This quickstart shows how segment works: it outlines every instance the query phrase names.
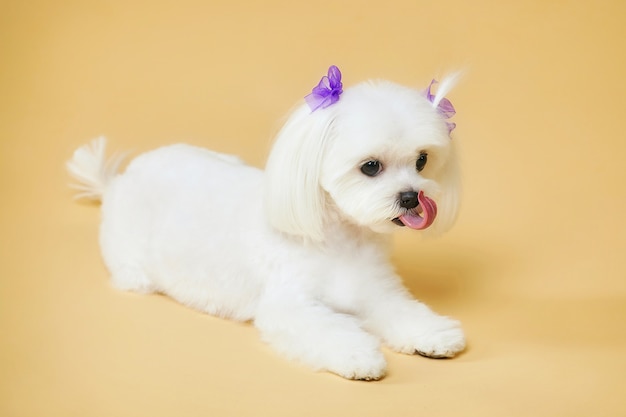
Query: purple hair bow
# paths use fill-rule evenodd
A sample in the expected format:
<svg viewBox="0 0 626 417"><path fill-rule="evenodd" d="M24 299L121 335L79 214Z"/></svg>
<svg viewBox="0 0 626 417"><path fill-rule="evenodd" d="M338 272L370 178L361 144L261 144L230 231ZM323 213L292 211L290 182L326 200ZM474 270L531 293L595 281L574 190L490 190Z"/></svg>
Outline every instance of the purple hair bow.
<svg viewBox="0 0 626 417"><path fill-rule="evenodd" d="M325 108L335 103L339 100L339 97L342 92L341 71L334 65L329 68L327 76L322 77L318 85L314 88L310 94L304 97L311 110L314 111L320 108Z"/></svg>
<svg viewBox="0 0 626 417"><path fill-rule="evenodd" d="M437 109L444 119L448 119L454 116L456 112L452 104L448 99L444 97L438 102ZM432 103L434 103L435 95L431 93L431 89L433 85L439 82L433 78L426 92L426 98ZM456 126L456 123L445 121L450 134Z"/></svg>

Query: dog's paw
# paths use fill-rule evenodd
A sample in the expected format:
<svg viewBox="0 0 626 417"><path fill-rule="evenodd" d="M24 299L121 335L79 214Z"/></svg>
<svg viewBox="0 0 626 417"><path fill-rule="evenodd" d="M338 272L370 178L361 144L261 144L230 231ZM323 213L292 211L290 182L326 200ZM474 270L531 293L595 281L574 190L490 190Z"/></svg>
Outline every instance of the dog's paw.
<svg viewBox="0 0 626 417"><path fill-rule="evenodd" d="M370 334L360 331L339 333L332 338L333 344L327 344L328 349L320 349L318 352L319 367L333 373L348 379L354 380L373 381L381 379L385 376L387 363L384 356L380 348L380 343L379 339Z"/></svg>
<svg viewBox="0 0 626 417"><path fill-rule="evenodd" d="M366 350L360 349L350 353L342 358L338 358L334 365L330 366L328 370L329 371L345 378L353 380L370 381L374 381L382 379L386 373L386 361L381 351L377 350Z"/></svg>
<svg viewBox="0 0 626 417"><path fill-rule="evenodd" d="M448 358L453 357L465 349L466 345L464 333L458 321L445 317L438 316L435 321L434 317L428 329L416 340L413 353L432 358Z"/></svg>
<svg viewBox="0 0 626 417"><path fill-rule="evenodd" d="M142 269L135 267L124 266L113 269L112 270L111 280L114 287L123 291L131 291L143 294L149 294L156 290Z"/></svg>
<svg viewBox="0 0 626 417"><path fill-rule="evenodd" d="M449 318L430 313L428 315L410 319L398 320L388 330L385 334L385 342L389 347L398 352L408 354L417 354L432 358L449 358L454 356L465 349L465 338L459 322Z"/></svg>

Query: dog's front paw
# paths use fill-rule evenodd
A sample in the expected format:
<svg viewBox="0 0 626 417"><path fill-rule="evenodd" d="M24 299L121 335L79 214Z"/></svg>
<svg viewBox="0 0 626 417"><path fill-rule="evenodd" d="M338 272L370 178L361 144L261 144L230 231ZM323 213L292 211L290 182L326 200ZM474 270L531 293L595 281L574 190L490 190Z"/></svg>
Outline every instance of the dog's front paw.
<svg viewBox="0 0 626 417"><path fill-rule="evenodd" d="M367 381L374 381L382 379L385 375L386 371L386 361L381 351L377 350L364 349L364 350L359 349L348 353L342 357L337 357L337 361L327 370L348 379Z"/></svg>
<svg viewBox="0 0 626 417"><path fill-rule="evenodd" d="M327 349L319 349L316 354L318 367L331 372L348 379L355 380L373 381L378 380L384 377L386 372L386 361L380 347L380 341L375 337L359 330L360 331L337 333L332 339L332 343L326 343Z"/></svg>
<svg viewBox="0 0 626 417"><path fill-rule="evenodd" d="M432 358L449 358L454 356L465 349L466 345L464 333L458 321L445 317L438 316L430 319L429 327L416 339L413 353Z"/></svg>
<svg viewBox="0 0 626 417"><path fill-rule="evenodd" d="M392 326L384 327L383 337L387 345L395 351L407 354L416 354L433 358L450 358L465 349L465 338L459 322L455 320L429 312L414 316L406 316L402 319L396 318Z"/></svg>

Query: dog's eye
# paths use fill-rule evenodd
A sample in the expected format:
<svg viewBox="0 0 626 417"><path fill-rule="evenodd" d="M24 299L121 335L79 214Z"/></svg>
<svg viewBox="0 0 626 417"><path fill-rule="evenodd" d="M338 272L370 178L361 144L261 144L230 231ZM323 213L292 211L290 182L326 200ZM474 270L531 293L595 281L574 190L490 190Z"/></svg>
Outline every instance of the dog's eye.
<svg viewBox="0 0 626 417"><path fill-rule="evenodd" d="M426 153L422 152L419 156L416 162L416 168L418 172L421 172L424 168L427 162L428 155Z"/></svg>
<svg viewBox="0 0 626 417"><path fill-rule="evenodd" d="M366 175L371 177L375 176L381 172L382 168L382 166L379 161L374 160L364 163L361 167L361 172Z"/></svg>

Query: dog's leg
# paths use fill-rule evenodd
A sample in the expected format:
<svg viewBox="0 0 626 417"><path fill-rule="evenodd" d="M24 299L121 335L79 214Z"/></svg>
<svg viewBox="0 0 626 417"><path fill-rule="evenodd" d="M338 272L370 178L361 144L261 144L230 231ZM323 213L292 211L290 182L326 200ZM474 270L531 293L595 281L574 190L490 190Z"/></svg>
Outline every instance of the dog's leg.
<svg viewBox="0 0 626 417"><path fill-rule="evenodd" d="M355 317L337 313L324 305L295 292L286 293L281 291L281 294L266 294L259 307L255 322L265 341L285 356L319 370L326 370L349 379L362 380L378 380L385 375L386 362L380 349L378 339L364 331Z"/></svg>
<svg viewBox="0 0 626 417"><path fill-rule="evenodd" d="M113 285L120 290L129 291L145 294L154 292L155 289L143 270L137 267L127 266L119 266L121 267L111 268L111 281Z"/></svg>
<svg viewBox="0 0 626 417"><path fill-rule="evenodd" d="M360 314L364 321L364 327L381 338L392 349L399 352L411 354L417 354L433 358L450 358L465 349L465 338L459 322L455 320L436 314L424 304L414 299L403 289L397 287L393 290L380 288L375 292L368 292L374 294L367 306Z"/></svg>

